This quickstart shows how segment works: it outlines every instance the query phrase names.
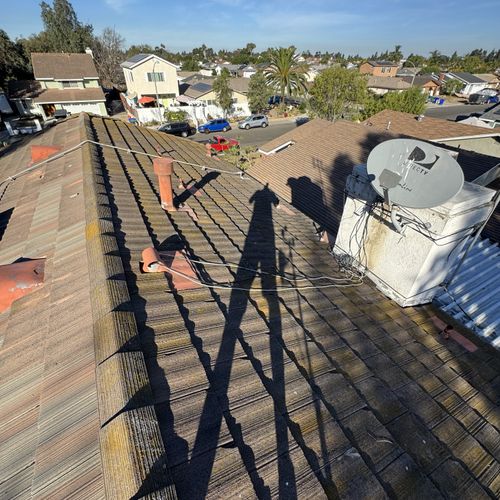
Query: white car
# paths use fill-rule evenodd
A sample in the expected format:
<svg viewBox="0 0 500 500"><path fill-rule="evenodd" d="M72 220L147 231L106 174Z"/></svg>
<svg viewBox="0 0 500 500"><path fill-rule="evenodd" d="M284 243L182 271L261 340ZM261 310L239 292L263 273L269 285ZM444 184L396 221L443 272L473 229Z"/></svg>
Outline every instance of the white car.
<svg viewBox="0 0 500 500"><path fill-rule="evenodd" d="M264 128L269 125L267 116L263 115L252 115L243 120L238 123L238 128L247 130L255 127L260 127Z"/></svg>

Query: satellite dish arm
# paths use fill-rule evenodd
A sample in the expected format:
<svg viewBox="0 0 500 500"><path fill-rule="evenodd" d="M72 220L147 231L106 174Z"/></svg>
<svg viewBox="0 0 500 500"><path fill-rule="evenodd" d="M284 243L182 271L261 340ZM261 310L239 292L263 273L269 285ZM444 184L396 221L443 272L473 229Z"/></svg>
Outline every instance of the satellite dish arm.
<svg viewBox="0 0 500 500"><path fill-rule="evenodd" d="M404 236L403 231L403 226L399 220L398 221L398 217L402 217L401 216L397 211L396 205L392 205L391 210L390 217L391 215L391 221L396 231Z"/></svg>

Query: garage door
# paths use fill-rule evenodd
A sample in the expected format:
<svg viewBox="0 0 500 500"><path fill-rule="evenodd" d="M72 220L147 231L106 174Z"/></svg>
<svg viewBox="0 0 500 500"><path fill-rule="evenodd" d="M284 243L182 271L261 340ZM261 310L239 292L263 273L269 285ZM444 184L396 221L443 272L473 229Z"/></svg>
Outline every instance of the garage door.
<svg viewBox="0 0 500 500"><path fill-rule="evenodd" d="M59 105L72 114L76 114L82 112L86 112L101 115L101 111L98 103L67 103Z"/></svg>

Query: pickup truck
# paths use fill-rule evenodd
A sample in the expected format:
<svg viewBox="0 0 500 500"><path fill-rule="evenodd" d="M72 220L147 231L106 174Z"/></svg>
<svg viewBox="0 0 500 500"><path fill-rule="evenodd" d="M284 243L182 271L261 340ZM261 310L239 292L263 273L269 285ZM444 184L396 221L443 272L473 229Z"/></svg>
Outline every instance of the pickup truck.
<svg viewBox="0 0 500 500"><path fill-rule="evenodd" d="M210 144L210 148L218 152L224 151L234 147L239 149L239 142L236 140L228 138L221 136L215 136L207 142Z"/></svg>

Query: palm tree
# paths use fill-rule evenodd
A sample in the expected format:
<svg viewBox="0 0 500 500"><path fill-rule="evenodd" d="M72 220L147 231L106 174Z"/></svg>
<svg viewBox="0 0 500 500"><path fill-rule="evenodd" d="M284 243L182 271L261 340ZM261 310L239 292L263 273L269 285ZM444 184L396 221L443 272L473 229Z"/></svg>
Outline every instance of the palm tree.
<svg viewBox="0 0 500 500"><path fill-rule="evenodd" d="M281 99L281 103L284 103L284 97L306 92L306 74L309 68L306 64L299 61L299 54L296 53L295 47L291 46L287 48L282 47L278 48L269 49L270 63L265 73L267 83L275 88L280 90Z"/></svg>

